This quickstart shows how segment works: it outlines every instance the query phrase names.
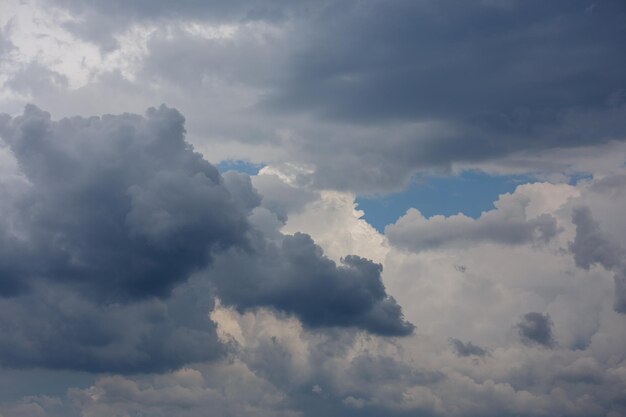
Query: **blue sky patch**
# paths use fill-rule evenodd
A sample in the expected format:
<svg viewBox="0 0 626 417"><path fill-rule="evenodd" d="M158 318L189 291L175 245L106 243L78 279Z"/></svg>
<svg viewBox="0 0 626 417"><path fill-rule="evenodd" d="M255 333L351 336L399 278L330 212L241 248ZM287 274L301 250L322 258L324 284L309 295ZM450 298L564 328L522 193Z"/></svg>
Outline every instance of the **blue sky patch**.
<svg viewBox="0 0 626 417"><path fill-rule="evenodd" d="M265 166L264 164L255 164L247 161L241 160L225 160L220 162L216 165L217 169L222 173L229 171L235 171L245 173L249 175L257 175L261 168Z"/></svg>
<svg viewBox="0 0 626 417"><path fill-rule="evenodd" d="M531 182L530 178L522 176L492 176L484 173L468 171L457 176L435 177L427 177L416 179L402 192L376 197L358 197L356 201L360 210L364 211L364 219L382 233L386 225L394 223L400 217L410 208L416 208L427 217L438 214L449 216L460 213L476 218L484 211L492 209L494 203L500 194L514 191L519 184Z"/></svg>

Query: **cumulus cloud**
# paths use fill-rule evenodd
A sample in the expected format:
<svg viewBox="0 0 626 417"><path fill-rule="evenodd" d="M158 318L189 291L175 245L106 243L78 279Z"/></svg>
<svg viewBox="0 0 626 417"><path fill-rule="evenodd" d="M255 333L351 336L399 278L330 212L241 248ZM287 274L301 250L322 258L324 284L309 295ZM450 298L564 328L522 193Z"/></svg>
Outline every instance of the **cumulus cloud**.
<svg viewBox="0 0 626 417"><path fill-rule="evenodd" d="M0 362L7 367L35 367L121 373L155 371L175 368L185 363L216 358L223 350L215 334L215 326L205 317L213 303L208 292L204 300L194 301L193 289L173 289L186 281L191 273L206 266L215 248L245 244L248 227L244 211L226 187L218 172L185 142L182 116L175 110L163 107L148 110L146 117L130 115L64 119L55 123L47 113L29 105L22 116L3 119L1 134L11 151L24 182L3 188L2 257L2 277Z"/></svg>
<svg viewBox="0 0 626 417"><path fill-rule="evenodd" d="M360 332L355 327L329 328L298 319L298 313L286 314L272 305L246 307L223 301L210 313L221 342L230 347L226 356L207 363L194 363L175 371L162 370L159 375L100 375L59 396L65 407L28 399L0 404L0 411L9 416L15 410L42 410L51 416L139 414L201 416L209 409L216 415L316 416L321 414L340 417L369 415L504 416L562 415L566 417L620 415L624 412L622 391L626 380L621 346L626 339L622 318L605 305L611 294L610 275L601 268L580 269L565 250L575 231L567 200L582 186L535 184L516 191L532 198L526 210L534 216L545 211L554 215L565 230L541 247L530 242L514 246L504 244L440 247L434 251L408 253L389 246L384 260L386 286L409 310L418 330L412 337L388 338ZM189 321L179 309L194 305L188 295L196 295L198 307L211 301L212 297L203 298L217 283L210 274L222 271L222 256L238 249L234 247L214 255L214 266L175 288L172 296L158 303L160 316L179 328ZM321 261L299 246L315 247L305 235L284 236L278 233L270 239L252 238L248 256L254 258L253 253L275 253L275 265L294 261L281 247L284 242L312 263ZM306 224L308 219L323 223L323 217L345 212L360 221L351 197L328 199L320 192L319 201L288 213L287 223ZM521 317L529 338L555 341L551 348L530 349L518 342L503 323L514 323ZM538 320L523 318L528 310L552 321L550 339L539 337ZM454 334L466 353L489 346L489 358L459 355L449 338ZM127 309L119 314L131 320L143 339L151 330L150 324L142 323ZM339 236L353 229L354 223L334 224ZM261 267L251 271L251 279L266 280L266 271ZM113 317L99 312L122 333L122 325ZM384 240L369 236L368 244L384 246ZM313 222L311 235L325 236L326 230L318 230ZM329 238L315 238L324 247L333 245ZM406 274L412 284L407 287L397 280ZM68 327L62 335L70 338L75 331ZM365 240L364 234L352 234L353 240ZM545 346L534 340L525 340L531 346ZM141 315L154 321L154 312ZM520 336L521 327L514 327L515 336ZM270 287L278 300L282 294ZM279 286L283 275L275 274ZM61 305L56 298L48 304ZM288 237L303 239L298 244ZM78 308L66 302L68 309Z"/></svg>
<svg viewBox="0 0 626 417"><path fill-rule="evenodd" d="M624 197L625 101L624 9L622 1L440 1L326 0L321 2L193 0L175 3L164 1L7 0L0 2L0 107L14 116L0 115L0 232L0 367L0 415L50 417L131 415L222 416L520 416L615 417L625 415L626 364L624 354L626 297ZM399 190L415 173L453 174L467 168L533 175L559 182L580 171L594 174L565 184L538 183L521 186L476 220L463 215L426 217L413 210L380 235L354 207L355 196ZM218 172L204 159L215 162L233 157L267 165L258 176ZM31 106L18 117L27 99L49 109L55 117L128 111L134 114L58 120ZM156 102L170 102L187 116L164 107L135 115ZM53 391L56 398L15 394L24 391Z"/></svg>
<svg viewBox="0 0 626 417"><path fill-rule="evenodd" d="M184 281L193 270L207 266L212 248L244 244L247 225L245 216L237 207L216 169L194 152L184 139L183 117L177 111L163 107L148 110L147 117L131 115L65 119L58 122L51 121L50 115L33 106L27 106L23 115L3 123L1 131L29 184L21 198L13 202L13 212L5 213L5 220L12 228L3 230L7 237L18 242L20 256L3 258L3 266L26 269L20 280L44 278L58 282L63 281L90 290L95 298L112 301L167 295L175 284Z"/></svg>
<svg viewBox="0 0 626 417"><path fill-rule="evenodd" d="M386 335L409 335L414 327L404 320L400 307L393 298L387 295L381 277L382 265L352 254L342 259L340 265L324 256L322 249L314 243L310 236L302 233L285 236L276 244L263 241L256 245L252 257L239 250L227 251L216 258L215 265L209 272L222 301L243 311L252 308L266 306L297 315L305 325L312 327L341 326L354 326L366 329L374 333Z"/></svg>
<svg viewBox="0 0 626 417"><path fill-rule="evenodd" d="M244 310L264 306L295 315L312 327L354 327L381 334L406 335L414 328L403 319L400 306L387 295L381 279L381 266L363 258L348 255L341 266L326 258L308 235L284 236L276 231L277 243L255 228L247 218L263 201L247 175L231 171L223 176L185 141L184 118L175 110L163 106L149 109L144 117L131 114L52 121L48 113L29 105L21 117L3 116L0 132L16 162L16 170L23 180L3 183L2 218L0 222L0 296L0 335L0 363L8 367L34 367L127 373L169 370L187 363L214 359L224 352L215 334L215 326L207 319L215 295ZM210 283L189 279L194 274L212 279Z"/></svg>
<svg viewBox="0 0 626 417"><path fill-rule="evenodd" d="M556 342L555 342L552 329L553 325L549 315L536 312L529 312L523 316L522 321L516 325L517 331L523 343L530 344L537 344L546 347L551 348L555 346Z"/></svg>
<svg viewBox="0 0 626 417"><path fill-rule="evenodd" d="M406 412L418 410L431 410L437 407L438 401L428 387L444 380L446 376L438 370L424 368L408 362L401 347L389 339L348 331L323 332L311 331L289 318L276 316L267 310L241 314L232 309L219 308L216 321L224 333L234 338L241 358L254 373L267 380L287 395L296 410L307 416L319 415L323 411L325 415L338 416L365 415L383 411L388 415L402 415Z"/></svg>
<svg viewBox="0 0 626 417"><path fill-rule="evenodd" d="M448 217L437 215L427 219L416 209L411 209L394 224L385 227L385 234L393 245L413 251L419 251L454 245L472 245L477 243L488 242L512 245L518 245L534 242L539 243L548 241L558 233L556 219L550 214L544 213L534 217L527 215L527 208L530 202L530 198L522 193L502 195L495 203L496 208L482 213L477 220L461 214Z"/></svg>

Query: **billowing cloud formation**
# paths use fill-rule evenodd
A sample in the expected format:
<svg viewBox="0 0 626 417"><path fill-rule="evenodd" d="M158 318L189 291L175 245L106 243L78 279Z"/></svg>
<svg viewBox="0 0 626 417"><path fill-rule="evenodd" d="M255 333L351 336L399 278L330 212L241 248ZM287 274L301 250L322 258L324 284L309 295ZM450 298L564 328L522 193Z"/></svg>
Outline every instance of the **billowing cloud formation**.
<svg viewBox="0 0 626 417"><path fill-rule="evenodd" d="M218 257L210 273L222 301L241 310L263 306L268 306L297 315L305 325L312 327L341 326L356 326L382 335L406 335L412 332L414 326L404 321L400 307L393 298L387 295L381 279L382 266L371 261L354 255L346 256L339 265L324 256L321 248L306 234L298 233L292 236L286 236L277 244L261 241L255 248L253 257L239 250L228 251Z"/></svg>
<svg viewBox="0 0 626 417"><path fill-rule="evenodd" d="M4 184L2 211L1 285L0 362L8 367L35 367L123 373L172 369L185 363L216 358L223 350L215 335L215 327L205 316L213 304L208 293L200 301L195 301L196 293L187 286L172 293L173 288L185 281L193 271L206 266L214 248L245 244L245 234L248 228L245 213L228 190L218 172L184 141L183 117L177 111L163 107L149 110L146 117L131 115L65 119L54 123L48 114L29 105L22 116L11 119L5 116L0 131L15 158L23 181Z"/></svg>
<svg viewBox="0 0 626 417"><path fill-rule="evenodd" d="M0 363L12 367L35 367L126 373L172 369L187 363L212 359L224 351L215 336L215 326L207 319L215 295L244 310L264 306L296 315L307 325L318 327L356 327L380 334L407 335L414 327L403 320L399 305L386 294L381 278L381 265L350 255L339 268L324 256L308 235L283 236L276 230L275 237L283 241L277 245L253 227L247 218L262 201L247 175L231 172L223 176L184 140L183 117L175 110L164 107L149 109L145 117L131 114L52 121L49 114L29 105L21 117L3 116L0 131L16 161L19 180L5 181L2 187L0 245ZM213 285L200 279L188 280L195 273L213 279ZM216 258L215 271L200 274Z"/></svg>
<svg viewBox="0 0 626 417"><path fill-rule="evenodd" d="M570 250L573 254L577 266L588 270L594 263L614 272L615 291L614 298L614 309L618 312L626 314L626 253L620 245L600 229L600 225L593 219L591 211L588 207L582 206L574 209L572 221L576 226L576 234L575 239L570 245ZM602 189L606 186L607 181L599 182L598 188ZM621 178L609 178L614 182ZM621 184L618 180L617 185Z"/></svg>
<svg viewBox="0 0 626 417"><path fill-rule="evenodd" d="M5 268L26 269L9 282L42 278L83 287L98 298L111 301L167 295L174 285L186 279L191 272L207 265L212 248L244 244L247 227L245 216L236 206L216 169L191 149L184 139L183 117L176 111L165 107L149 110L146 118L130 115L83 119L77 118L51 122L49 114L29 105L24 114L2 124L1 131L29 184L20 198L13 202L13 212L3 214L6 224L2 234L14 241L16 255L1 259Z"/></svg>
<svg viewBox="0 0 626 417"><path fill-rule="evenodd" d="M576 232L572 219L573 208L589 203L601 228L615 233L624 227L623 220L610 213L621 213L621 200L591 200L594 180L585 180L576 185L537 183L518 187L513 194L529 196L528 214L550 213L564 230L542 245L528 242L514 246L498 243L443 247L414 253L388 246L380 236L358 233L357 223L364 223L349 193L321 193L313 204L292 207L284 230L298 230L297 225L310 225L306 230L336 260L358 247L369 248L374 258L384 262L385 286L402 303L410 320L418 325L415 336L399 338L378 337L352 328L319 328L303 322L294 314L283 314L273 307L243 308L222 302L210 313L220 339L229 346L228 355L210 362L187 364L185 369L146 375L100 375L83 382L65 382L66 389L43 393L56 398L32 397L14 398L47 389L32 385L39 371L11 370L8 376L0 372L0 397L12 385L25 385L32 388L0 402L0 412L7 416L28 414L52 417L139 415L201 417L209 410L216 416L408 416L423 415L453 417L482 416L538 416L597 417L625 415L623 396L626 379L623 347L626 336L622 316L611 309L613 293L612 274L601 267L578 268L567 249ZM215 283L209 274L220 271L222 252L215 254L214 266L208 273L198 273L187 283L176 287L171 297L156 305L185 334L182 306L201 313L194 305L210 305L211 298L201 299ZM284 237L277 233L273 239L252 239L248 256L263 252L257 247L264 242L281 258ZM536 330L544 320L523 319L529 311L549 318L551 338ZM533 340L520 339L520 319L528 335L542 341L554 340L550 349ZM139 336L151 329L124 310ZM475 347L488 350L489 356L463 356L459 353L479 352ZM266 208L255 207L250 218L257 222ZM450 345L452 335L464 345L460 352ZM338 245L331 237L333 229L347 241ZM246 190L245 176L235 175L242 181L237 189ZM103 315L118 328L124 325L110 316ZM62 385L49 370L50 384ZM261 268L254 278L266 279ZM623 195L619 188L607 195ZM65 302L65 311L77 308ZM62 335L72 337L69 326ZM48 304L61 305L57 297ZM342 221L324 223L326 218ZM354 246L348 236L362 245ZM198 296L194 303L188 295ZM181 301L170 307L175 298Z"/></svg>
<svg viewBox="0 0 626 417"><path fill-rule="evenodd" d="M520 338L524 343L541 345L550 348L555 346L555 342L552 331L553 324L549 316L549 315L536 312L529 312L523 316L522 321L516 325Z"/></svg>
<svg viewBox="0 0 626 417"><path fill-rule="evenodd" d="M527 208L530 202L530 198L523 194L505 194L495 203L496 209L482 213L477 220L461 214L448 217L438 215L427 219L416 209L411 209L394 224L386 227L385 232L391 243L399 247L415 251L425 250L452 245L475 244L479 242L489 242L513 245L534 242L546 242L553 237L558 231L556 220L552 215L544 213L534 217L527 215Z"/></svg>
<svg viewBox="0 0 626 417"><path fill-rule="evenodd" d="M626 11L623 0L525 0L332 0L295 2L286 0L153 0L0 0L0 108L14 117L0 116L8 146L0 149L0 410L3 417L217 416L430 416L453 417L517 416L618 417L626 415L626 347L624 249L626 245L624 158L626 147L626 57L623 53ZM454 174L467 169L533 175L537 183L521 185L480 218L408 215L384 235L372 228L355 205L356 196L397 191L414 175ZM163 101L185 113L188 140L211 162L239 158L265 166L261 175L219 174L179 140L161 142L158 137L182 137L180 115L166 108L151 114L76 119L75 114L136 113ZM53 123L33 108L16 118L30 101L52 112Z"/></svg>

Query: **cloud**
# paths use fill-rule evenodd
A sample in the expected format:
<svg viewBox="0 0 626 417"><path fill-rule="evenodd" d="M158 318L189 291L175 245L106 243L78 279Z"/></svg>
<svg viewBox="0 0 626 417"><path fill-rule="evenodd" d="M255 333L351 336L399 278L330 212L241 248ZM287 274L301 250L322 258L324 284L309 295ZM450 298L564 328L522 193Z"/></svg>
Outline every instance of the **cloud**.
<svg viewBox="0 0 626 417"><path fill-rule="evenodd" d="M495 204L496 208L482 213L477 220L461 214L448 217L437 215L427 219L416 209L409 209L406 214L395 223L385 228L385 234L394 246L413 251L420 251L449 246L465 246L485 242L513 245L547 242L555 236L558 232L556 220L552 215L545 213L532 217L527 214L527 209L531 198L523 193L503 194Z"/></svg>
<svg viewBox="0 0 626 417"><path fill-rule="evenodd" d="M263 241L256 245L252 256L235 249L224 253L215 259L215 263L209 273L221 301L242 311L258 307L272 307L278 310L297 315L304 325L314 328L336 326L348 327L355 326L377 334L399 336L411 334L414 326L404 320L400 307L393 298L387 295L381 278L382 266L359 256L349 255L342 259L340 265L324 256L322 249L314 243L310 236L302 233L285 236L275 244Z"/></svg>
<svg viewBox="0 0 626 417"><path fill-rule="evenodd" d="M132 414L149 415L157 417L166 416L197 417L206 415L208 409L215 416L253 416L296 417L296 413L289 409L285 396L266 381L256 376L240 361L229 364L218 364L210 366L201 366L200 370L192 368L184 368L174 372L140 380L115 376L102 377L92 386L86 389L73 389L68 393L71 400L83 415L98 417Z"/></svg>
<svg viewBox="0 0 626 417"><path fill-rule="evenodd" d="M521 341L527 344L537 344L546 347L551 348L556 345L553 335L552 329L553 325L549 315L536 312L529 312L523 316L522 321L516 325Z"/></svg>
<svg viewBox="0 0 626 417"><path fill-rule="evenodd" d="M573 210L572 221L576 226L576 235L574 241L570 244L569 249L573 253L576 265L587 270L594 264L599 264L607 269L611 269L618 265L623 258L623 252L618 243L611 240L610 237L602 232L598 223L593 220L591 210L587 207L578 207Z"/></svg>
<svg viewBox="0 0 626 417"><path fill-rule="evenodd" d="M23 417L50 417L61 416L63 412L68 411L62 409L62 403L60 399L54 397L42 396L29 396L24 398L19 402L9 407L0 407L0 416ZM60 410L62 413L57 414Z"/></svg>
<svg viewBox="0 0 626 417"><path fill-rule="evenodd" d="M470 342L464 342L458 339L452 338L450 340L450 344L453 349L455 354L460 357L467 357L472 356L483 357L489 354L487 350Z"/></svg>
<svg viewBox="0 0 626 417"><path fill-rule="evenodd" d="M535 2L509 2L510 8L482 2L396 2L392 5L382 1L370 1L365 4L348 2L317 14L299 37L303 43L299 52L290 62L289 77L276 93L275 104L316 111L327 117L371 122L404 119L415 120L449 118L471 122L479 128L528 134L536 126L556 121L559 113L583 106L603 107L606 98L621 87L624 77L616 68L624 66L625 60L615 54L620 44L614 36L621 31L619 23L625 12L618 1L607 2L588 13L579 4L563 1L542 8ZM615 66L600 62L578 63L584 56L604 56ZM591 48L569 48L574 42L586 44ZM594 40L585 39L585 34L595 34ZM328 40L342 38L340 44ZM524 134L524 142L532 139Z"/></svg>
<svg viewBox="0 0 626 417"><path fill-rule="evenodd" d="M569 249L573 253L576 265L587 270L594 264L598 264L609 270L614 272L614 310L626 315L626 254L621 245L601 230L599 223L594 220L590 209L584 205L573 210L572 221L576 226L576 233L574 241L569 245ZM622 181L612 184L606 180L597 182L601 191L609 185L612 190L617 186L623 185ZM592 187L593 191L598 191L598 187Z"/></svg>
<svg viewBox="0 0 626 417"><path fill-rule="evenodd" d="M68 28L87 53L58 49L72 34L50 33L60 40L46 49L46 60L33 53L30 57L73 80L79 72L81 89L51 87L35 96L64 115L90 108L92 112L127 110L137 112L156 99L173 103L188 115L190 133L199 148L227 150L221 157L238 156L265 163L294 162L313 166L312 181L317 188L373 193L400 189L417 172L449 172L463 165L486 169L496 164L504 171L563 174L560 162L544 153L564 154L571 150L606 145L625 138L624 60L620 46L624 13L620 0L605 1L590 10L582 3L560 0L547 7L539 2L510 1L505 7L491 2L422 1L337 1L297 3L270 0L250 2L191 1L173 8L170 3L137 1L100 4L69 0L50 1L68 12L66 20L50 15L48 23L60 30ZM104 54L84 38L111 50ZM53 55L55 49L63 58L64 68ZM103 98L94 104L89 98L95 93ZM28 56L29 49L18 42L21 52Z"/></svg>
<svg viewBox="0 0 626 417"><path fill-rule="evenodd" d="M1 42L0 107L16 115L28 98L60 116L143 111L150 103L167 101L183 111L188 122L166 107L147 114L51 120L32 107L21 117L0 116L3 138L10 142L0 152L0 356L2 366L0 414L11 416L205 415L316 416L624 416L626 330L620 312L626 311L626 290L623 156L625 131L623 2L554 1L358 1L288 2L283 0L166 2L154 1L7 0L0 5ZM561 181L576 171L594 175L565 184L523 185L478 219L461 216L425 218L417 212L409 213L384 236L369 226L354 205L354 195L396 191L417 172L455 173L467 168L526 173ZM229 158L262 162L269 168L254 178L235 173L220 175L181 138L184 127L189 141L211 162ZM19 385L60 395L69 412L42 397L12 401L13 375ZM71 384L68 373L86 378ZM478 359L488 345L489 360Z"/></svg>
<svg viewBox="0 0 626 417"><path fill-rule="evenodd" d="M615 311L622 314L626 314L626 266L621 264L620 268L615 271L614 280L615 285L614 300L614 304L613 304Z"/></svg>
<svg viewBox="0 0 626 417"><path fill-rule="evenodd" d="M4 183L2 209L0 263L3 273L0 288L0 364L12 368L68 369L92 372L157 372L176 368L186 363L215 359L226 351L215 335L215 325L206 317L213 304L211 292L207 291L198 299L198 285L184 284L193 272L206 266L215 248L245 244L248 227L244 211L225 185L218 172L185 142L182 116L175 110L164 107L149 109L146 116L130 115L67 119L52 121L49 114L33 106L27 106L22 116L3 119L0 132L17 163L16 169L23 181Z"/></svg>
<svg viewBox="0 0 626 417"><path fill-rule="evenodd" d="M67 87L68 82L67 77L52 70L46 66L36 62L31 62L25 65L14 75L10 79L4 83L4 87L9 88L17 92L24 94L32 94L44 93L49 90L61 87Z"/></svg>
<svg viewBox="0 0 626 417"><path fill-rule="evenodd" d="M0 57L2 57L14 49L14 46L10 41L7 36L4 32L6 31L6 28L2 28L0 31Z"/></svg>
<svg viewBox="0 0 626 417"><path fill-rule="evenodd" d="M408 335L414 327L403 319L401 308L386 292L381 279L381 266L358 256L346 256L341 266L328 259L307 234L285 236L276 230L269 236L256 229L250 220L263 201L248 175L229 171L223 176L185 141L184 117L177 111L164 106L149 109L144 116L129 114L86 118L76 117L53 121L48 113L29 105L19 117L1 116L0 132L16 163L14 176L0 179L2 195L0 229L0 365L15 368L33 367L119 373L158 372L178 368L184 364L215 359L227 351L216 336L214 323L207 318L216 297L242 309L268 307L294 315L310 327L352 327L383 335Z"/></svg>
<svg viewBox="0 0 626 417"><path fill-rule="evenodd" d="M228 190L237 207L242 213L250 214L254 208L260 206L263 198L253 186L249 175L233 171L229 171L223 174L224 185Z"/></svg>
<svg viewBox="0 0 626 417"><path fill-rule="evenodd" d="M428 387L445 380L445 375L438 370L426 369L407 361L402 347L398 345L399 340L367 335L349 330L339 330L324 332L308 329L290 318L277 316L266 309L241 314L233 309L225 309L221 306L217 311L219 317L213 316L223 332L234 338L240 357L254 373L270 382L287 396L294 409L306 416L315 416L324 411L325 415L337 416L372 415L383 412L387 415L397 415L416 410L429 410L438 402ZM410 392L416 392L416 397L406 394Z"/></svg>
<svg viewBox="0 0 626 417"><path fill-rule="evenodd" d="M602 384L605 376L601 366L596 359L589 357L585 358L580 358L569 365L562 370L559 375L563 380L573 383L592 384Z"/></svg>
<svg viewBox="0 0 626 417"><path fill-rule="evenodd" d="M80 37L101 46L104 51L110 51L120 47L114 35L122 33L134 24L139 23L184 20L207 22L217 25L224 24L235 24L245 22L267 22L271 23L285 21L301 10L313 6L314 2L302 2L298 4L281 0L229 1L218 0L206 1L191 0L183 2L175 7L168 1L147 1L143 0L121 1L115 0L105 5L98 3L87 3L81 0L45 0L49 5L62 8L71 13L73 18L66 21L64 25L68 30Z"/></svg>
<svg viewBox="0 0 626 417"><path fill-rule="evenodd" d="M190 273L209 264L212 249L244 244L248 226L244 213L238 210L216 169L195 152L184 140L183 116L175 110L164 107L149 110L146 117L131 115L65 119L54 123L48 114L33 106L27 106L23 115L10 120L0 128L29 185L23 196L13 203L13 212L5 213L6 222L16 229L15 234L5 229L6 238L18 241L19 256L3 258L3 265L14 268L26 268L21 281L41 278L83 287L95 298L112 301L167 295L174 285L185 280Z"/></svg>
<svg viewBox="0 0 626 417"><path fill-rule="evenodd" d="M164 301L154 299L125 304L100 305L84 298L82 294L54 285L47 285L33 289L30 293L10 298L0 298L0 364L7 368L36 368L104 373L131 374L141 372L161 372L171 370L189 363L218 359L227 351L219 341L215 332L215 324L208 319L208 312L214 305L209 291L199 286L186 284L176 289L173 295Z"/></svg>
<svg viewBox="0 0 626 417"><path fill-rule="evenodd" d="M286 75L262 104L278 112L315 113L319 119L360 127L317 146L325 155L314 160L320 165L315 178L324 186L342 187L349 177L354 182L347 187L366 186L357 179L394 174L396 182L406 180L412 172L436 167L447 169L453 164L496 160L517 151L539 152L549 149L601 144L625 136L623 90L625 61L618 51L624 9L618 1L607 2L589 12L581 4L563 1L545 7L535 2L509 2L507 8L484 2L393 2L371 1L349 3L317 15L295 35L300 41L287 61ZM351 169L360 173L346 178ZM602 55L603 61L593 61Z"/></svg>
<svg viewBox="0 0 626 417"><path fill-rule="evenodd" d="M254 183L254 187L262 193L263 197L262 206L276 214L277 218L283 223L287 221L288 213L295 214L301 210L306 204L316 199L316 193L303 187L298 186L297 179L298 173L293 174L296 178L291 179L287 177L280 172L266 167L261 170L258 175L253 178ZM283 179L278 175L283 175Z"/></svg>

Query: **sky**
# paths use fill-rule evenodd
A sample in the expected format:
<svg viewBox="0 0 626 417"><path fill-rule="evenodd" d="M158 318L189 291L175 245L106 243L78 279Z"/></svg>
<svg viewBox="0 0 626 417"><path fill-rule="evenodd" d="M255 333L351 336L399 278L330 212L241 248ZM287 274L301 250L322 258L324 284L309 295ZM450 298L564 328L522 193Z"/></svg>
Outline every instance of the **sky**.
<svg viewBox="0 0 626 417"><path fill-rule="evenodd" d="M514 417L620 417L626 415L626 25L626 4L621 0L396 0L179 0L2 0L0 10L0 417L316 417Z"/></svg>

